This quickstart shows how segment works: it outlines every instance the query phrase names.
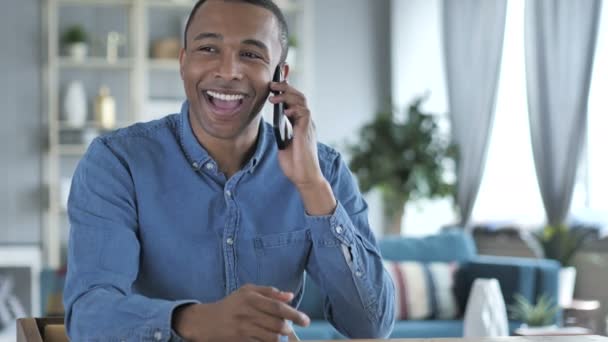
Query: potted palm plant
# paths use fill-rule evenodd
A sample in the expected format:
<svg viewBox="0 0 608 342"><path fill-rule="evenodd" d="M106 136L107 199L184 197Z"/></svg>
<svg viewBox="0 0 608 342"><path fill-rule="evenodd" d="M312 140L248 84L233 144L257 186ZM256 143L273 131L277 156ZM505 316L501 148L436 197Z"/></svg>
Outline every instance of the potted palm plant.
<svg viewBox="0 0 608 342"><path fill-rule="evenodd" d="M440 134L436 116L422 111L421 107L427 96L422 96L415 99L409 106L404 120L399 120L398 115L392 111L379 112L373 120L362 127L359 134L359 140L355 143L348 144L347 149L351 157L349 165L351 169L357 176L361 190L365 193L373 188L379 189L382 195L385 215L389 223L385 229L385 234L400 234L404 207L407 202L425 198L453 196L454 184L445 178L446 170L455 157L455 148Z"/></svg>

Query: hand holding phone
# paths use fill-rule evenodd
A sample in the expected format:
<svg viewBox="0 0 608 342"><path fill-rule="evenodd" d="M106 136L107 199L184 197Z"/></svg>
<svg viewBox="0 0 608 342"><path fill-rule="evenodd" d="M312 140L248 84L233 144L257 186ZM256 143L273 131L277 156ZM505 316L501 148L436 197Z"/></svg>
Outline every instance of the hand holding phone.
<svg viewBox="0 0 608 342"><path fill-rule="evenodd" d="M282 150L288 147L293 139L293 128L291 123L284 113L285 105L283 102L274 104L273 121L273 125L274 133L278 147L278 148ZM276 69L273 78L273 82L282 82L284 81L282 73L282 69L280 65ZM281 92L274 92L275 95L279 95Z"/></svg>

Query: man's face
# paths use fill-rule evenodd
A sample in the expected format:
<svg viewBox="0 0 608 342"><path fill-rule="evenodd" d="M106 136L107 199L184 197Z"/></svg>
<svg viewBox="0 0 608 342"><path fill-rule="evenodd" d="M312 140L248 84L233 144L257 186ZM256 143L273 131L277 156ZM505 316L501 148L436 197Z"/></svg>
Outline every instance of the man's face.
<svg viewBox="0 0 608 342"><path fill-rule="evenodd" d="M181 73L187 97L190 104L190 112L194 127L202 128L205 134L222 139L235 139L239 136L258 129L256 119L267 98L274 68L278 65L281 53L278 21L272 12L261 7L245 3L217 0L209 0L198 9L192 20L187 35L187 49L180 54Z"/></svg>

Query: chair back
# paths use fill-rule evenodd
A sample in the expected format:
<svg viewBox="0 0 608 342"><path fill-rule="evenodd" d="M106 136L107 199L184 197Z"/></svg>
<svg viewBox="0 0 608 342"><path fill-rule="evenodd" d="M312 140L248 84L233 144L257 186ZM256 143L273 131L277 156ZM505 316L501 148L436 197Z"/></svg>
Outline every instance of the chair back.
<svg viewBox="0 0 608 342"><path fill-rule="evenodd" d="M63 317L45 317L41 318L22 318L17 320L17 342L69 342L69 340L65 329Z"/></svg>

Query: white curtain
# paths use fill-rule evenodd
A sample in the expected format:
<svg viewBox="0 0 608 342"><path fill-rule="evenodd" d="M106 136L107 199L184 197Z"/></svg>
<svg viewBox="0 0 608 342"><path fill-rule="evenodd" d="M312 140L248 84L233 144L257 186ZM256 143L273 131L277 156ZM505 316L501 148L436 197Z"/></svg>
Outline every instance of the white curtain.
<svg viewBox="0 0 608 342"><path fill-rule="evenodd" d="M577 169L586 134L587 118L587 105L593 60L601 6L601 0L537 0L526 2L525 31L526 70L528 102L532 145L538 181L548 221L552 224L564 223L570 206Z"/></svg>
<svg viewBox="0 0 608 342"><path fill-rule="evenodd" d="M460 1L444 0L442 17L448 97L453 141L458 146L459 160L457 167L457 194L456 198L462 225L467 224L471 214L480 185L485 163L488 142L494 116L496 92L501 60L506 12L506 0L458 0Z"/></svg>

